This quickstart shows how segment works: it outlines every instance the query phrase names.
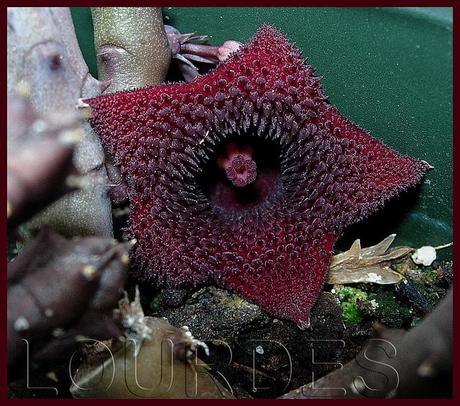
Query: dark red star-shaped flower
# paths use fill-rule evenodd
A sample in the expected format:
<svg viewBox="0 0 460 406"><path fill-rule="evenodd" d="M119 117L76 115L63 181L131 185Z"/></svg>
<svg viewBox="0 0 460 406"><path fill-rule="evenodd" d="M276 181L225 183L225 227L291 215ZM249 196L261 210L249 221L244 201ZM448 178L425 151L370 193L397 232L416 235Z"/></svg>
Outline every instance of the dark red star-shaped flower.
<svg viewBox="0 0 460 406"><path fill-rule="evenodd" d="M276 315L289 318L304 327L308 324L310 311L324 283L334 243L347 225L362 220L400 192L420 182L429 164L398 154L342 116L328 101L312 68L302 60L301 53L280 33L271 26L263 26L248 44L213 71L187 84L171 84L108 95L86 100L92 110L91 122L107 149L115 158L128 185L131 208L130 231L138 241L133 257L139 277L157 284L184 286L211 282L234 291Z"/></svg>

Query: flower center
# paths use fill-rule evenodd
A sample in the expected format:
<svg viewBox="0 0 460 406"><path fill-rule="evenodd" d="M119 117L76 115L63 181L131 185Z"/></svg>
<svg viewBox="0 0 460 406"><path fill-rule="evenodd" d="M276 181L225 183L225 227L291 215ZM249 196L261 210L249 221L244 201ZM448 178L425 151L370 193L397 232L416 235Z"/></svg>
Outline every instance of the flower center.
<svg viewBox="0 0 460 406"><path fill-rule="evenodd" d="M206 165L199 180L202 189L212 205L228 211L238 211L263 205L270 197L277 188L280 178L280 150L278 144L266 138L247 133L241 135L229 137L216 146L213 154Z"/></svg>
<svg viewBox="0 0 460 406"><path fill-rule="evenodd" d="M252 156L252 150L251 145L247 144L240 148L234 143L228 143L225 148L225 154L219 157L217 161L219 168L224 169L228 180L236 187L244 187L254 182L257 177L257 165Z"/></svg>

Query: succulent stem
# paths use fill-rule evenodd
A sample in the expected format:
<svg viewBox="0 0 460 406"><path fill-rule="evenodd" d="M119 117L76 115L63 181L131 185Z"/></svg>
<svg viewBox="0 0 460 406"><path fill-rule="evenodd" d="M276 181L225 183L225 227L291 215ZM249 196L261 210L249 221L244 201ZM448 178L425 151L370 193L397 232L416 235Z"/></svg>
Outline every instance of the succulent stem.
<svg viewBox="0 0 460 406"><path fill-rule="evenodd" d="M105 92L106 93L159 84L164 81L170 62L170 51L163 23L161 9L153 7L96 7L91 9L94 27L95 42L98 58L99 80L111 81Z"/></svg>

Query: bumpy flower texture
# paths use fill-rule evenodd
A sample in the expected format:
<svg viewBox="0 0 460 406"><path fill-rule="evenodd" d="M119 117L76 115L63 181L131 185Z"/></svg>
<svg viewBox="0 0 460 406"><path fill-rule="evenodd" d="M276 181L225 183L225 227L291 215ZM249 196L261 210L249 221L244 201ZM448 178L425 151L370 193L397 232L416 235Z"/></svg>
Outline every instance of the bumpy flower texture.
<svg viewBox="0 0 460 406"><path fill-rule="evenodd" d="M398 153L371 136L341 115L324 94L313 69L304 62L301 53L275 28L265 24L250 42L213 71L187 84L170 84L107 95L84 101L92 108L91 124L100 136L105 147L114 158L128 184L131 207L130 233L138 242L131 254L138 279L168 286L194 286L210 282L231 290L275 315L293 320L302 328L309 326L309 315L325 280L334 244L346 226L361 220L373 213L392 197L420 182L429 165Z"/></svg>

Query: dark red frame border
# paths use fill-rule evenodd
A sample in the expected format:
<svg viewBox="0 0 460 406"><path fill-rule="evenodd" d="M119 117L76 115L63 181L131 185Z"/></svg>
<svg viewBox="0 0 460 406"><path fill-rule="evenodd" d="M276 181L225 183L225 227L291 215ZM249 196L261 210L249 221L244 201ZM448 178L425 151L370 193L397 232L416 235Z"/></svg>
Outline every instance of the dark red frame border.
<svg viewBox="0 0 460 406"><path fill-rule="evenodd" d="M460 162L457 158L457 153L460 148L460 140L455 135L455 125L458 114L458 100L455 77L459 77L458 60L459 54L456 48L457 40L456 35L459 31L455 28L460 15L460 3L457 7L455 0L446 1L426 0L405 0L395 1L389 0L369 1L359 0L351 1L339 0L313 1L285 0L281 2L273 0L257 1L234 0L228 2L226 6L247 6L274 7L301 6L334 7L338 6L355 7L390 7L395 6L402 7L453 7L454 15L453 42L453 116L454 123L453 146L453 234L456 241L456 228L458 224L457 215L457 207L460 200L456 198L456 193L459 189L455 176L459 171ZM6 278L6 265L1 282L3 295L1 296L2 326L0 359L2 368L0 374L0 398L10 402L21 403L36 402L40 403L69 402L76 401L69 399L23 399L7 400L7 355L6 332L6 293L7 289ZM124 6L128 5L126 1L91 1L84 4L80 2L64 1L53 2L45 1L40 2L32 1L14 1L2 4L1 9L4 35L6 31L6 8L17 6L89 6L93 5L102 6ZM2 106L3 130L0 145L2 155L0 161L2 174L6 174L6 50L6 34L1 44L1 61L4 73ZM210 7L214 6L223 7L223 4L206 0L157 2L144 0L129 5L192 7L205 6ZM460 399L459 349L454 344L453 377L453 399L434 400L437 402L451 403ZM460 325L459 296L454 293L454 332L453 343L458 343L460 339L459 333ZM454 291L459 288L459 276L455 275L458 267L459 253L455 243L453 248L454 266ZM398 403L406 405L433 402L433 399L391 399L392 404ZM7 252L7 232L6 217L2 217L2 225L5 232L1 236L1 245L3 252ZM1 203L1 210L6 213L6 176L1 177L3 196ZM113 400L97 400L97 404L108 404ZM308 400L316 402L332 402L340 400L328 399L330 400ZM260 400L251 400L251 404L267 402L267 400L259 399ZM374 404L386 401L381 399L370 401ZM198 400L186 400L189 404ZM176 402L170 399L167 403ZM364 399L357 402L367 402ZM86 402L96 402L94 399ZM238 402L248 402L243 399ZM123 400L116 400L117 404ZM157 399L150 402L159 402ZM277 400L268 400L272 402ZM351 400L342 400L346 402Z"/></svg>

